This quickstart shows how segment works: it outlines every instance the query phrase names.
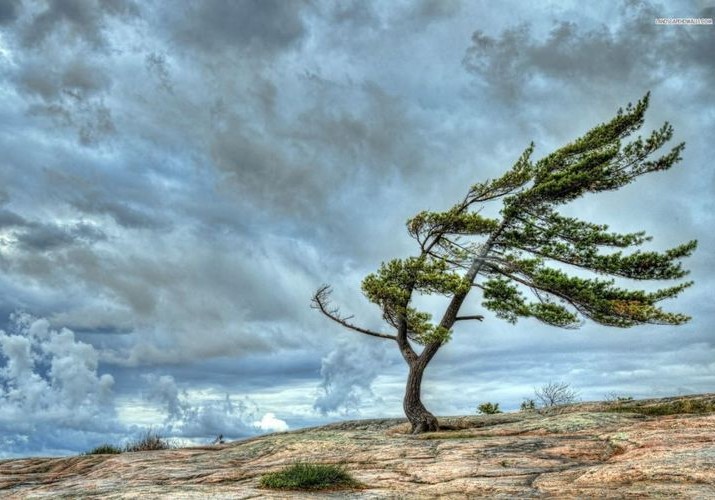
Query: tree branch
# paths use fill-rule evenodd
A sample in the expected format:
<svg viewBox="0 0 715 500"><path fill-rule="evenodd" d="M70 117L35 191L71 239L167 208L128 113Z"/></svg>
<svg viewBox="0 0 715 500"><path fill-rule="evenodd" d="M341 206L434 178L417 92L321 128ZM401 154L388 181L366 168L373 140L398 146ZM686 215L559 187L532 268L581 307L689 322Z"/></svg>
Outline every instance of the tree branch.
<svg viewBox="0 0 715 500"><path fill-rule="evenodd" d="M329 309L329 298L331 290L329 285L322 285L313 296L312 301L311 308L316 309L329 318L345 327L363 334L385 339L398 340L395 336L376 332L356 326L346 320L351 317L341 317L338 308Z"/></svg>
<svg viewBox="0 0 715 500"><path fill-rule="evenodd" d="M474 320L483 321L484 317L485 316L479 315L468 315L464 316L457 316L454 321L467 320Z"/></svg>
<svg viewBox="0 0 715 500"><path fill-rule="evenodd" d="M561 299L572 306L576 311L584 317L591 318L591 316L586 308L582 305L576 302L568 296L559 292L537 286L535 283L519 277L512 273L510 273L495 266L490 266L494 271L527 287L536 295L538 296L537 291L540 291Z"/></svg>

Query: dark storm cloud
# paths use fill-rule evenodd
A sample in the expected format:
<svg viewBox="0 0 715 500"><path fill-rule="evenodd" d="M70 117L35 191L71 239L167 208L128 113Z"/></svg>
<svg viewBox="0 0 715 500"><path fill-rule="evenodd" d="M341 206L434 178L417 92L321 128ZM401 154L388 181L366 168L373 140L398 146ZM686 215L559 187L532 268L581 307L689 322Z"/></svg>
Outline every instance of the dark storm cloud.
<svg viewBox="0 0 715 500"><path fill-rule="evenodd" d="M339 86L324 83L318 83L322 88L321 95L336 106L321 106L319 102L299 116L301 127L294 129L293 137L303 142L305 146L326 151L330 159L346 161L353 167L383 172L392 170L416 172L425 167L419 148L424 139L418 124L411 119L406 103L398 96L389 94L379 86L371 82L356 86ZM352 107L341 106L335 93L352 95Z"/></svg>
<svg viewBox="0 0 715 500"><path fill-rule="evenodd" d="M93 225L81 222L60 225L29 220L12 211L0 206L0 230L8 229L4 243L7 246L15 246L19 250L25 252L41 252L82 243L92 243L106 239L106 235L100 228ZM4 256L0 249L0 261Z"/></svg>
<svg viewBox="0 0 715 500"><path fill-rule="evenodd" d="M106 90L110 86L110 81L102 66L95 64L85 57L78 56L69 60L61 67L47 67L45 59L32 59L23 65L17 77L18 87L29 94L38 96L47 102L52 102L66 94L77 100L82 100Z"/></svg>
<svg viewBox="0 0 715 500"><path fill-rule="evenodd" d="M222 52L236 50L241 51L248 50L273 51L285 48L299 42L306 34L307 30L303 17L303 12L310 3L300 0L287 2L279 0L245 0L241 1L221 0L208 0L202 2L179 5L162 11L167 16L165 26L173 40L183 47L189 47L211 55Z"/></svg>
<svg viewBox="0 0 715 500"><path fill-rule="evenodd" d="M50 54L41 53L29 57L17 68L13 77L18 91L27 96L27 110L29 115L47 118L52 125L60 129L69 128L76 131L79 142L85 145L92 145L115 132L111 109L104 102L111 83L105 68L96 59L83 54L78 54L65 59L61 56L54 57Z"/></svg>
<svg viewBox="0 0 715 500"><path fill-rule="evenodd" d="M420 0L409 6L412 8L412 15L416 18L420 19L428 23L436 20L440 20L451 17L459 13L462 8L462 0Z"/></svg>
<svg viewBox="0 0 715 500"><path fill-rule="evenodd" d="M19 227L23 226L27 224L24 218L17 214L9 210L0 207L0 228L11 227Z"/></svg>
<svg viewBox="0 0 715 500"><path fill-rule="evenodd" d="M8 0L0 3L0 24L8 24L16 20L19 15L19 11L21 7L20 0Z"/></svg>
<svg viewBox="0 0 715 500"><path fill-rule="evenodd" d="M539 76L561 82L570 87L575 85L612 90L627 85L648 89L668 78L688 73L695 79L706 79L715 82L715 60L708 56L715 46L712 30L698 25L675 30L673 26L655 25L654 20L665 15L663 8L646 2L631 1L620 4L618 20L594 28L580 26L578 22L567 20L556 20L550 32L544 38L535 36L529 22L506 28L497 37L480 30L475 31L464 59L465 67L496 93L506 98L514 98L536 85L545 85L535 78Z"/></svg>
<svg viewBox="0 0 715 500"><path fill-rule="evenodd" d="M69 38L79 39L95 47L102 47L106 43L104 32L108 18L117 17L134 16L138 14L138 8L132 0L55 0L45 4L45 9L35 13L31 18L23 23L20 33L20 38L24 46L34 48L40 46L56 33L61 32Z"/></svg>
<svg viewBox="0 0 715 500"><path fill-rule="evenodd" d="M106 106L100 101L76 106L72 103L68 105L59 103L47 105L33 105L28 108L29 115L46 118L58 129L67 128L76 130L78 143L85 146L95 146L113 134L116 130L112 117L111 109Z"/></svg>
<svg viewBox="0 0 715 500"><path fill-rule="evenodd" d="M119 226L129 229L142 229L169 230L171 226L170 214L167 213L168 194L162 199L153 196L152 175L159 175L149 164L143 170L136 164L140 159L130 154L121 161L121 168L95 169L91 161L85 164L81 156L70 154L61 159L66 166L43 169L41 174L48 186L52 186L54 198L58 201L64 203L77 210L80 216L108 216ZM79 164L72 164L76 160Z"/></svg>
<svg viewBox="0 0 715 500"><path fill-rule="evenodd" d="M380 21L373 4L358 0L348 0L348 1L332 3L327 4L331 21L340 24L349 24L357 28L363 26L378 25Z"/></svg>
<svg viewBox="0 0 715 500"><path fill-rule="evenodd" d="M202 246L192 238L184 239L169 234L162 236L155 234L150 241L139 239L135 247L114 239L111 246L74 245L77 235L37 228L35 232L24 234L16 249L3 253L1 263L4 271L19 284L29 280L50 284L57 290L67 287L82 291L85 299L63 307L53 319L72 326L124 331L128 328L133 329L132 346L122 342L108 349L108 360L129 365L194 361L234 353L265 351L277 345L289 348L301 344L301 338L290 331L306 331L309 327L300 318L307 309L307 301L314 285L302 270L291 267L285 256L275 250L265 253L263 249L237 243L234 239L213 242L211 246ZM267 280L281 293L276 295L257 293ZM155 255L142 254L148 243ZM280 239L277 243L290 247L292 242ZM219 246L224 248L220 257L214 253ZM208 337L199 332L212 332Z"/></svg>
<svg viewBox="0 0 715 500"><path fill-rule="evenodd" d="M73 245L79 242L83 242L92 243L106 239L104 232L97 228L87 224L80 223L67 227L48 224L32 223L34 224L26 224L26 229L15 234L16 240L21 250L28 252L32 252L37 251L42 252L59 248Z"/></svg>
<svg viewBox="0 0 715 500"><path fill-rule="evenodd" d="M340 198L342 188L361 176L378 174L388 176L409 172L417 174L426 167L421 145L423 139L419 124L410 117L405 105L399 97L388 94L374 84L355 85L351 84L341 85L310 78L306 82L308 92L316 92L318 99L308 98L309 106L300 110L290 119L292 123L266 124L269 133L264 129L250 130L239 115L227 117L221 131L214 136L211 152L216 165L227 172L241 195L249 197L272 211L317 214L332 199Z"/></svg>
<svg viewBox="0 0 715 500"><path fill-rule="evenodd" d="M104 83L94 74L101 74L100 69L78 66L70 66L61 80L52 82L52 77L48 78L45 69L33 74L33 68L23 75L19 86L42 97L42 102L31 101L27 109L29 115L46 118L54 126L59 129L68 128L76 131L79 143L85 146L97 145L101 141L112 135L116 131L111 109L105 104L104 95L96 95Z"/></svg>
<svg viewBox="0 0 715 500"><path fill-rule="evenodd" d="M133 2L122 0L59 0L55 2L41 3L27 2L21 16L7 30L9 46L24 54L17 64L7 67L8 75L16 90L27 97L26 108L29 115L41 118L58 130L73 130L79 143L85 146L95 146L116 132L112 112L107 100L112 82L106 63L107 50L111 45L105 35L114 21L125 21L137 15L139 11Z"/></svg>

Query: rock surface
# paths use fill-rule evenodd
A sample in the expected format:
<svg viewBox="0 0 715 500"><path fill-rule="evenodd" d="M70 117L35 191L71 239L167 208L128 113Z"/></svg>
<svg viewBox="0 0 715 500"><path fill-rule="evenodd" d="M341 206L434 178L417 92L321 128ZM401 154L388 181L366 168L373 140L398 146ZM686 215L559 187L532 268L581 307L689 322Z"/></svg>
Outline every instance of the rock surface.
<svg viewBox="0 0 715 500"><path fill-rule="evenodd" d="M0 461L0 497L5 498L375 498L539 498L715 498L715 394L657 400L580 404L554 410L440 419L449 430L415 436L406 434L408 424L396 419L349 422L267 436L220 445L160 451L56 458L32 458ZM364 489L318 493L264 490L257 487L260 476L296 462L343 463Z"/></svg>

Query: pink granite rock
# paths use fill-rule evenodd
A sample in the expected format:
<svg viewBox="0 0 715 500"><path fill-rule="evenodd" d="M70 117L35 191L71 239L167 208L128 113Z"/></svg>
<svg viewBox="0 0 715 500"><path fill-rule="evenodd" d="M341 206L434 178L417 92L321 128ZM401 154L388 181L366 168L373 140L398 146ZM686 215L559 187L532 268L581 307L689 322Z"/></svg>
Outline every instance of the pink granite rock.
<svg viewBox="0 0 715 500"><path fill-rule="evenodd" d="M715 498L715 394L659 400L580 404L557 410L440 419L449 430L415 436L404 433L407 426L398 420L359 421L266 436L244 441L197 448L61 458L34 458L0 461L0 498L62 497L75 498L406 498L520 498L543 497L568 498ZM260 476L298 461L343 464L365 487L361 489L318 493L264 490L257 487Z"/></svg>

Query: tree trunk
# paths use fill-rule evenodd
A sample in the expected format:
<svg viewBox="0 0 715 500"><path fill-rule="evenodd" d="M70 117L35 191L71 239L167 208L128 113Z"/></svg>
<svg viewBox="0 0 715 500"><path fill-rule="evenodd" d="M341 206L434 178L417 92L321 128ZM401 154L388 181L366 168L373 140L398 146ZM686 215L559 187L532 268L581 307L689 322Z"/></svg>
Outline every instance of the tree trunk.
<svg viewBox="0 0 715 500"><path fill-rule="evenodd" d="M425 408L421 401L421 383L426 364L417 361L410 364L409 372L403 405L404 411L408 419L412 426L412 434L437 431L439 429L436 417Z"/></svg>

